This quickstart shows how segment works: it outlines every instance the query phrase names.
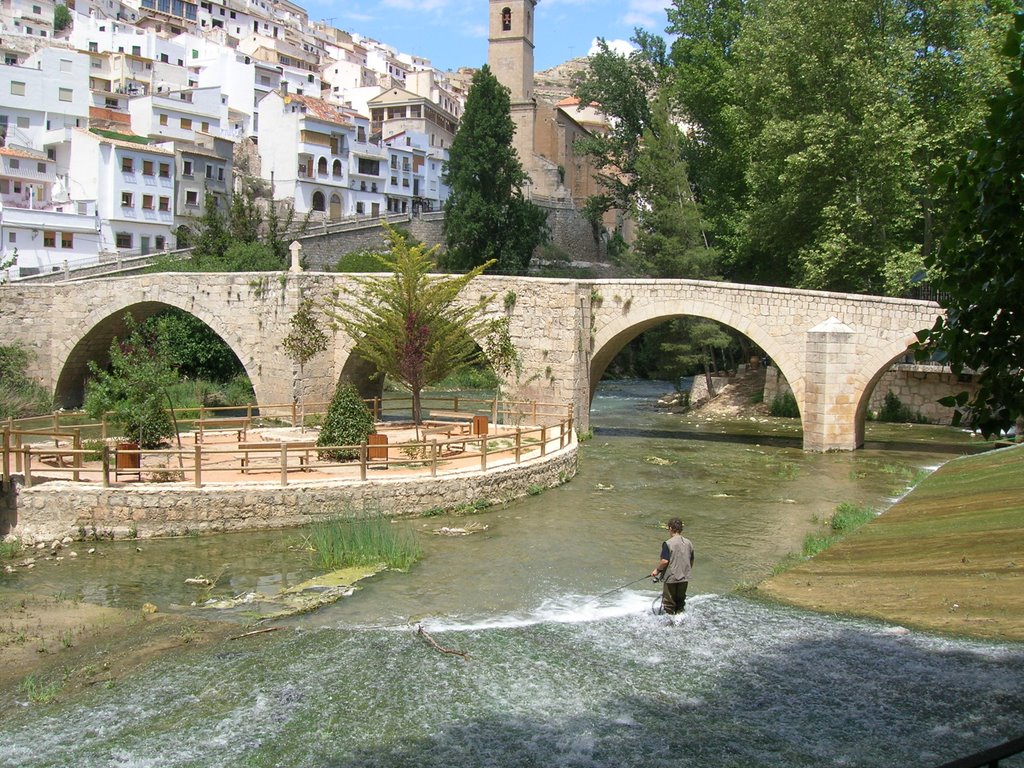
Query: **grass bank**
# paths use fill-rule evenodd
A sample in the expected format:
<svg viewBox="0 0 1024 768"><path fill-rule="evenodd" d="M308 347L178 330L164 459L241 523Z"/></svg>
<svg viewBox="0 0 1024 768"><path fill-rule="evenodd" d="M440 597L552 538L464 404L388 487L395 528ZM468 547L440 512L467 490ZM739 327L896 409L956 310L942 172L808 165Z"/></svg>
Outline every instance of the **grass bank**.
<svg viewBox="0 0 1024 768"><path fill-rule="evenodd" d="M1024 642L1024 445L952 460L923 481L910 494L884 513L816 556L766 580L755 589L756 594L814 611L875 618L920 629L981 638Z"/></svg>

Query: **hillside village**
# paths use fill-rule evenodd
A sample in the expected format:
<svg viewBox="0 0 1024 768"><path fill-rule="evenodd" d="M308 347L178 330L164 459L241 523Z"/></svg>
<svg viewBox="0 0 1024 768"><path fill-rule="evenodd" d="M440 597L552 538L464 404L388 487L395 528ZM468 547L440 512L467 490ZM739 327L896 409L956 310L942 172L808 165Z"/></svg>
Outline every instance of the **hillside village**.
<svg viewBox="0 0 1024 768"><path fill-rule="evenodd" d="M177 247L177 230L201 217L207 197L225 212L241 176L260 178L272 201L293 205L296 218L320 222L441 210L447 195L442 169L460 119L473 70L439 71L426 59L397 51L385 43L310 20L305 9L287 0L70 0L65 15L53 0L3 0L0 10L4 64L0 74L0 264L18 256L5 277L12 279ZM527 168L535 182L530 194L578 205L592 190L588 168L549 154ZM601 122L591 111L579 119L557 72L548 77L545 93L559 101L546 107L558 115L558 135L546 143L571 154L571 138ZM492 18L492 49L503 28ZM532 54L526 69L532 78Z"/></svg>

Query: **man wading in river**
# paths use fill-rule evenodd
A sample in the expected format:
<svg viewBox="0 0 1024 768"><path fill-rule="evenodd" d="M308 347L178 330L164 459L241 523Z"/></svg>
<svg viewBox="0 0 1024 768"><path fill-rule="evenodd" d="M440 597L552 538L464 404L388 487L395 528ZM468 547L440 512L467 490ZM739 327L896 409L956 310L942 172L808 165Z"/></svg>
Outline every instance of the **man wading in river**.
<svg viewBox="0 0 1024 768"><path fill-rule="evenodd" d="M691 541L681 535L683 524L679 518L672 518L667 525L671 537L663 542L660 562L651 574L652 578L661 576L663 580L662 610L665 614L672 615L684 612L686 594L694 558L694 550Z"/></svg>

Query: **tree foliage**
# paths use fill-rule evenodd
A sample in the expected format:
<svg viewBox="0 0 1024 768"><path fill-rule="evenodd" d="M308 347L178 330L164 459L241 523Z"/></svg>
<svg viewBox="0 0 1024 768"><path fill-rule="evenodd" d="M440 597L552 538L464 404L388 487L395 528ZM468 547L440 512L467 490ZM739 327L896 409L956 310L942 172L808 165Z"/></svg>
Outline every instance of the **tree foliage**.
<svg viewBox="0 0 1024 768"><path fill-rule="evenodd" d="M380 374L389 376L408 388L412 394L414 422L421 423L420 396L423 388L440 381L453 372L480 361L482 353L472 337L483 339L494 331L494 321L484 318L484 311L491 298L485 295L475 302L458 300L461 291L493 261L479 266L465 274L452 277L431 275L432 257L438 248L427 249L421 245L409 246L401 234L387 227L390 252L383 258L391 272L387 275L361 276L355 278L361 289L358 294L330 300L325 310L356 341L358 354L374 365Z"/></svg>
<svg viewBox="0 0 1024 768"><path fill-rule="evenodd" d="M984 4L971 0L858 0L838 5L818 0L674 0L668 11L673 42L669 86L692 126L687 156L698 199L703 204L729 279L834 290L900 293L931 250L935 221L943 219L948 199L932 179L935 168L952 161L981 125L984 99L994 88L993 43L1002 33L1005 0Z"/></svg>
<svg viewBox="0 0 1024 768"><path fill-rule="evenodd" d="M66 5L61 4L57 4L54 8L53 22L54 32L60 32L68 28L72 25L72 17L70 12Z"/></svg>
<svg viewBox="0 0 1024 768"><path fill-rule="evenodd" d="M946 313L932 328L919 334L922 356L937 347L957 374L970 370L979 372L979 386L972 399L965 392L943 403L958 406L957 424L965 408L974 424L987 436L1024 420L1024 303L1021 298L1024 287L1024 218L1020 215L1024 207L1024 59L1021 42L1024 31L1024 14L1017 14L1003 51L1015 58L1005 91L990 100L985 133L946 177L951 201L949 225L934 256L928 260L929 280L948 297L944 302Z"/></svg>
<svg viewBox="0 0 1024 768"><path fill-rule="evenodd" d="M522 187L528 180L513 145L515 125L510 116L510 91L503 86L485 65L474 76L458 131L452 143L444 178L451 191L445 205L444 233L447 250L441 261L446 268L462 271L493 261L498 272L505 274L526 274L535 249L547 240L546 213L523 196Z"/></svg>
<svg viewBox="0 0 1024 768"><path fill-rule="evenodd" d="M41 414L49 410L52 401L47 391L27 374L28 367L32 357L32 352L16 342L10 345L0 345L0 418L16 417Z"/></svg>
<svg viewBox="0 0 1024 768"><path fill-rule="evenodd" d="M317 440L317 446L356 446L366 442L369 435L375 433L374 417L352 383L339 382L331 401ZM321 457L333 461L344 461L358 458L358 451L337 449L320 452Z"/></svg>
<svg viewBox="0 0 1024 768"><path fill-rule="evenodd" d="M151 317L142 323L143 336L150 336L159 339L159 346L167 352L169 364L184 378L201 379L222 383L230 381L244 372L244 367L232 350L208 325L196 317L182 310L172 308Z"/></svg>
<svg viewBox="0 0 1024 768"><path fill-rule="evenodd" d="M113 339L109 349L110 364L105 368L92 361L88 362L91 377L86 384L84 410L93 418L99 418L111 411L113 420L121 427L126 438L139 441L142 447L153 449L175 434L168 412L167 388L177 383L180 379L170 362L170 353L165 344L154 334L144 332L129 314L124 317L129 336L125 340Z"/></svg>
<svg viewBox="0 0 1024 768"><path fill-rule="evenodd" d="M633 251L633 268L637 273L662 278L711 278L715 271L715 255L708 247L699 210L689 184L687 166L684 157L682 133L671 118L666 97L660 96L653 107L649 124L644 130L640 148L634 164L635 196L631 209L637 224L637 237Z"/></svg>

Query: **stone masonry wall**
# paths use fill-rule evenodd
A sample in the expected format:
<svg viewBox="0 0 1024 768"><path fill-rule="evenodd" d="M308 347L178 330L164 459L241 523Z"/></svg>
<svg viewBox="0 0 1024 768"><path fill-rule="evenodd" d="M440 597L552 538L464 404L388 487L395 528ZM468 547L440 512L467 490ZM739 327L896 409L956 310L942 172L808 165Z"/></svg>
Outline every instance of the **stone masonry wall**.
<svg viewBox="0 0 1024 768"><path fill-rule="evenodd" d="M245 484L207 486L203 488L164 484L107 488L57 481L20 489L17 502L17 520L10 532L29 542L81 535L82 529L122 537L133 535L144 537L200 532L255 530L298 526L320 518L374 510L393 516L413 516L431 509L456 507L484 500L498 505L527 495L537 487L548 488L562 484L577 472L577 447L575 443L545 460L446 477L415 479L370 479L363 483L328 481L281 486Z"/></svg>
<svg viewBox="0 0 1024 768"><path fill-rule="evenodd" d="M884 373L872 392L868 406L869 412L876 413L881 409L887 393L891 391L902 403L934 424L951 424L953 410L938 404L938 399L967 390L972 395L976 388L976 383L959 381L958 377L947 370L938 370L933 367L899 364ZM775 367L768 367L764 392L764 402L770 404L775 396L791 391L788 383Z"/></svg>

